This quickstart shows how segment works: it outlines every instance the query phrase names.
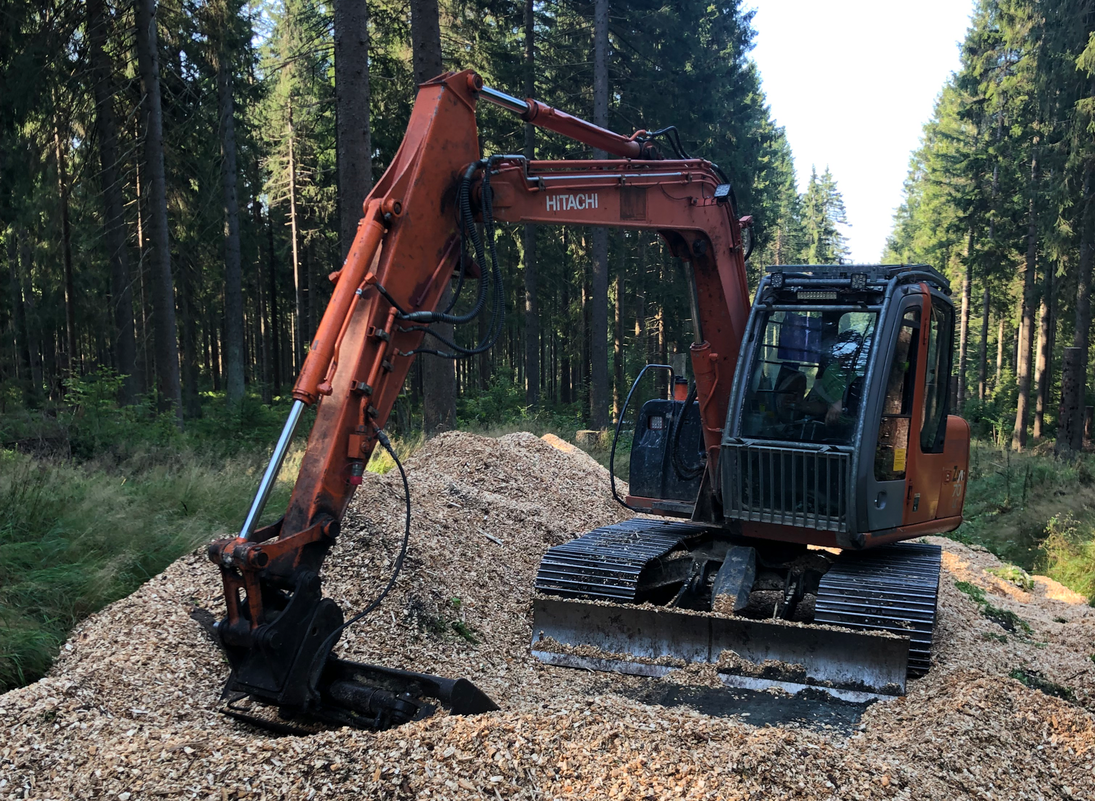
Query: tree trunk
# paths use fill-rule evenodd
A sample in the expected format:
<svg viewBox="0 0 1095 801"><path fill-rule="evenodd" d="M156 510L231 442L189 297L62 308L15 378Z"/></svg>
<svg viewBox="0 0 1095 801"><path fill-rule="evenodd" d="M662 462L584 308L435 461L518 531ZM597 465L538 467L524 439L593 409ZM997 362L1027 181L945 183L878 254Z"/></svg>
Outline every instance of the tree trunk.
<svg viewBox="0 0 1095 801"><path fill-rule="evenodd" d="M526 402L530 406L536 406L540 399L540 356L539 305L537 293L536 232L535 225L524 225L523 235L524 253L525 328ZM533 0L525 0L524 34L525 54L524 90L526 97L533 97L535 93L535 20ZM535 153L535 127L527 122L524 127L524 154L526 159L533 160Z"/></svg>
<svg viewBox="0 0 1095 801"><path fill-rule="evenodd" d="M124 405L134 405L141 387L137 372L132 292L130 286L129 263L126 241L122 188L118 171L118 136L113 104L115 88L110 60L104 52L108 34L104 0L89 0L87 7L88 49L96 109L96 133L99 147L102 193L104 205L104 237L111 269L111 304L114 328L113 337L115 362L118 371L123 377L120 401Z"/></svg>
<svg viewBox="0 0 1095 801"><path fill-rule="evenodd" d="M1033 437L1036 442L1044 438L1044 414L1050 399L1052 367L1052 357L1055 322L1054 283L1054 266L1048 263L1044 269L1044 281L1039 313L1039 326L1035 366L1035 380L1037 388L1033 429Z"/></svg>
<svg viewBox="0 0 1095 801"><path fill-rule="evenodd" d="M655 300L656 308L654 323L655 345L656 353L651 361L661 364L667 364L667 343L664 299L659 297ZM666 398L669 390L668 375L660 370L655 373L654 378L656 388L656 398ZM664 261L664 252L659 259L658 270L658 287L665 287L668 282Z"/></svg>
<svg viewBox="0 0 1095 801"><path fill-rule="evenodd" d="M984 402L987 392L987 366L990 308L990 291L986 280L986 284L983 290L981 332L981 339L979 351L979 363L978 400Z"/></svg>
<svg viewBox="0 0 1095 801"><path fill-rule="evenodd" d="M289 128L288 149L288 157L291 245L294 285L294 314L293 339L294 355L293 366L295 372L299 372L303 363L305 335L303 331L304 318L300 247L299 242L299 228L297 202L297 186L295 152L295 133L293 125L293 110L291 96L288 103L288 124Z"/></svg>
<svg viewBox="0 0 1095 801"><path fill-rule="evenodd" d="M1004 362L1005 335L1006 331L1005 324L1005 320L1002 315L998 323L997 342L997 349L995 369L995 373L994 390L998 391L1001 387Z"/></svg>
<svg viewBox="0 0 1095 801"><path fill-rule="evenodd" d="M223 3L220 7L225 17L220 20L220 46L217 62L217 82L219 103L222 159L221 174L226 221L225 256L225 320L226 398L230 407L237 406L242 402L244 394L244 356L243 305L240 227L237 188L237 160L234 115L232 60L227 40L229 24L227 5Z"/></svg>
<svg viewBox="0 0 1095 801"><path fill-rule="evenodd" d="M1072 451L1078 450L1073 443L1082 442L1083 430L1083 407L1080 401L1082 397L1082 389L1085 382L1081 363L1082 349L1076 346L1063 348L1062 367L1061 397L1058 416L1059 422L1057 440L1055 444L1055 452L1059 455L1065 455Z"/></svg>
<svg viewBox="0 0 1095 801"><path fill-rule="evenodd" d="M259 364L258 380L260 384L262 402L267 405L272 404L272 352L271 347L272 329L269 324L268 309L269 302L265 288L262 205L259 196L261 183L259 166L256 160L251 182L252 189L251 208L255 247L252 278L254 284L249 288L254 297L253 312L256 317L254 324Z"/></svg>
<svg viewBox="0 0 1095 801"><path fill-rule="evenodd" d="M186 417L192 419L201 417L200 394L200 375L197 348L197 318L199 314L199 308L196 297L196 288L199 283L196 279L194 265L183 260L179 270L178 301L181 320L181 351L180 355L182 386L183 410Z"/></svg>
<svg viewBox="0 0 1095 801"><path fill-rule="evenodd" d="M487 349L477 355L478 367L478 385L480 390L485 391L489 388L492 372L492 363L493 349ZM489 335L490 321L489 314L481 313L477 319L477 326L478 342L484 342ZM468 258L466 254L462 254L461 258Z"/></svg>
<svg viewBox="0 0 1095 801"><path fill-rule="evenodd" d="M1059 433L1057 446L1060 451L1079 451L1082 447L1082 421L1079 417L1084 410L1086 394L1086 376L1089 354L1089 331L1091 323L1091 286L1095 248L1095 161L1089 161L1085 167L1082 193L1083 205L1081 216L1079 258L1078 262L1077 293L1073 346L1078 349L1078 380L1068 388L1062 387L1062 418L1059 423L1062 432L1067 432L1069 436ZM1066 418L1065 414L1075 415L1076 419Z"/></svg>
<svg viewBox="0 0 1095 801"><path fill-rule="evenodd" d="M594 228L592 235L592 281L590 345L591 368L590 379L590 424L593 429L606 429L609 421L608 358L608 229ZM603 128L608 128L608 44L609 0L594 0L594 59L593 92L594 107L593 122ZM607 152L594 150L593 157L597 159L607 159Z"/></svg>
<svg viewBox="0 0 1095 801"><path fill-rule="evenodd" d="M10 290L12 302L12 318L14 326L14 342L16 354L15 361L18 375L24 386L24 402L29 406L32 402L32 382L31 355L28 328L18 261L18 248L16 238L12 230L7 239L7 255L9 270Z"/></svg>
<svg viewBox="0 0 1095 801"><path fill-rule="evenodd" d="M1017 356L1017 377L1019 390L1012 446L1013 450L1023 450L1027 441L1027 427L1030 415L1031 359L1034 318L1034 305L1037 247L1036 189L1038 177L1037 152L1031 159L1031 181L1028 202L1028 221L1027 248L1023 281L1023 291L1021 317Z"/></svg>
<svg viewBox="0 0 1095 801"><path fill-rule="evenodd" d="M138 356L143 385L146 391L151 391L156 385L156 375L155 354L149 352L149 323L150 317L149 304L148 273L145 227L146 222L144 188L141 160L137 158L134 166L135 180L135 199L137 248L137 270L139 286L140 334ZM135 136L139 139L139 127L135 132Z"/></svg>
<svg viewBox="0 0 1095 801"><path fill-rule="evenodd" d="M76 337L75 298L69 210L69 196L66 153L58 122L54 129L54 140L57 165L57 178L61 228L65 307L66 349L65 368L70 377L79 373Z"/></svg>
<svg viewBox="0 0 1095 801"><path fill-rule="evenodd" d="M45 351L40 323L37 317L31 277L32 263L29 239L25 230L20 227L16 233L19 246L20 272L19 276L23 300L28 349L30 358L31 378L33 385L33 399L37 399L47 379L44 370L43 362L45 357Z"/></svg>
<svg viewBox="0 0 1095 801"><path fill-rule="evenodd" d="M559 365L559 375L560 401L564 404L569 404L573 402L571 356L573 341L573 337L562 337L558 344L560 352ZM575 331L570 306L571 277L569 271L566 228L562 232L563 258L563 276L560 301L560 317L561 323L559 327L561 331Z"/></svg>
<svg viewBox="0 0 1095 801"><path fill-rule="evenodd" d="M969 325L972 293L974 233L972 225L968 233L962 296L962 302L960 315L959 350L958 358L959 370L957 394L957 410L960 414L965 404L967 393L967 364L969 333Z"/></svg>
<svg viewBox="0 0 1095 801"><path fill-rule="evenodd" d="M439 75L443 72L438 0L410 0L411 20L411 33L413 53L412 57L415 80L419 85Z"/></svg>
<svg viewBox="0 0 1095 801"><path fill-rule="evenodd" d="M136 0L136 40L143 101L142 116L144 123L144 158L148 193L149 239L153 279L152 298L154 310L154 332L158 386L162 408L174 407L178 426L182 423L182 401L173 281L171 268L163 145L163 131L154 0Z"/></svg>
<svg viewBox="0 0 1095 801"><path fill-rule="evenodd" d="M362 214L362 204L372 187L371 151L368 4L363 0L334 0L334 52L337 134L338 202L340 225L340 256L344 260L355 237Z"/></svg>
<svg viewBox="0 0 1095 801"><path fill-rule="evenodd" d="M580 357L574 380L576 399L584 404L583 419L590 425L591 393L591 370L592 358L591 354L592 306L591 298L592 294L592 270L587 268L585 260L590 252L590 241L584 235L581 239L581 251L583 258L579 300L581 324L580 329Z"/></svg>
<svg viewBox="0 0 1095 801"><path fill-rule="evenodd" d="M615 278L614 291L615 295L613 337L613 393L612 416L614 420L618 420L623 399L624 391L623 324L623 279L626 256L621 255L619 269ZM626 247L621 247L621 254L626 254Z"/></svg>
<svg viewBox="0 0 1095 801"><path fill-rule="evenodd" d="M456 395L455 372L452 360L428 356L423 363L423 403L424 429L427 436L454 428L456 420ZM411 0L411 27L414 73L416 82L420 84L439 75L443 71L438 6L437 0ZM452 324L433 324L433 328L444 338L453 341L454 333ZM439 304L442 310L448 305L451 291L447 285Z"/></svg>
<svg viewBox="0 0 1095 801"><path fill-rule="evenodd" d="M638 235L638 267L636 271L638 283L635 293L636 302L634 331L636 348L642 356L644 364L648 361L649 352L648 333L646 324L647 316L646 302L647 240L647 231L640 231Z"/></svg>
<svg viewBox="0 0 1095 801"><path fill-rule="evenodd" d="M269 323L272 357L272 395L280 395L281 389L281 329L278 311L278 299L274 242L274 229L272 217L272 211L268 207L266 222L267 229L268 257L267 283L269 316Z"/></svg>

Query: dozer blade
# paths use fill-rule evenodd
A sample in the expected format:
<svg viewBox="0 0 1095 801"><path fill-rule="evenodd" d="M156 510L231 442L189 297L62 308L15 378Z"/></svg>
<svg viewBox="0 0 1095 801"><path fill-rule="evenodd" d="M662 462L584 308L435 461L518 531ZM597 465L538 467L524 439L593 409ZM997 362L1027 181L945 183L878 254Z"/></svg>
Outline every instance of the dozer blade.
<svg viewBox="0 0 1095 801"><path fill-rule="evenodd" d="M758 689L776 684L793 692L806 686L816 687L844 699L857 701L904 694L910 642L904 637L774 621L760 621L645 606L632 606L541 596L534 598L532 654L547 664L646 676L662 676L685 663L719 663L724 650L757 667L743 669L740 660L722 660L720 677L726 685Z"/></svg>

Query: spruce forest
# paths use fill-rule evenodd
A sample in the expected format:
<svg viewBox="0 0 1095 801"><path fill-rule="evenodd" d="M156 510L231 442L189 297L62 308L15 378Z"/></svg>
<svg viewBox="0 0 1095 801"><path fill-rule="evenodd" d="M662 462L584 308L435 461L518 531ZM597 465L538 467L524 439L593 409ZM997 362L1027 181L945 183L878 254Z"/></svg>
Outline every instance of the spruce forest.
<svg viewBox="0 0 1095 801"><path fill-rule="evenodd" d="M158 409L176 409L182 426L201 415L203 393L218 393L231 405L250 393L268 403L289 389L331 289L326 276L338 267L360 218L362 200L399 147L419 82L445 70L475 68L490 87L540 100L622 132L676 125L686 151L719 164L732 179L741 208L758 220L754 264L834 260L842 255L840 195L828 171L798 195L788 143L769 115L756 68L749 60L751 14L737 3L634 3L598 18L593 3L323 3L314 1L93 3L13 4L5 27L2 228L10 281L4 282L2 374L4 404L36 407L65 399L66 382L108 371L124 378L118 400L128 405L153 396ZM424 394L440 393L430 428L452 427L454 402L492 392L508 409L560 409L594 428L605 428L641 366L687 350L690 326L683 274L655 235L512 227L497 236L506 289L504 332L491 352L456 364L453 387L444 384L452 363L420 358L407 386L401 428L420 425ZM522 152L550 159L591 157L583 145L551 133L526 131L521 120L481 103L479 116L483 153ZM596 108L595 36L607 35L606 108ZM481 332L458 330L458 344L472 346ZM472 421L479 407L461 401Z"/></svg>
<svg viewBox="0 0 1095 801"><path fill-rule="evenodd" d="M475 69L487 85L517 97L531 97L624 135L676 126L681 150L719 165L733 185L740 214L753 216L752 288L770 264L830 264L851 259L839 176L819 162L800 187L791 146L768 105L751 49L756 39L749 3L453 0L0 0L0 352L0 690L43 675L72 625L155 574L184 552L239 525L289 405L289 394L361 216L362 202L399 149L419 84L449 70ZM1095 598L1095 465L1087 454L1092 439L1091 294L1095 253L1095 0L976 0L956 71L941 89L909 171L881 263L927 263L949 276L957 310L951 409L971 422L974 444L964 526L955 535ZM502 330L493 348L466 359L417 358L387 426L405 453L442 429L610 432L642 367L683 358L693 337L686 273L655 232L499 225L495 242L504 285ZM593 159L595 151L482 102L478 112L481 151L542 159ZM471 349L488 334L486 314L444 335ZM284 510L292 478L283 476L267 515ZM1050 488L1071 494L1068 504L1049 503ZM604 437L588 446L604 462ZM645 397L667 392L656 379Z"/></svg>

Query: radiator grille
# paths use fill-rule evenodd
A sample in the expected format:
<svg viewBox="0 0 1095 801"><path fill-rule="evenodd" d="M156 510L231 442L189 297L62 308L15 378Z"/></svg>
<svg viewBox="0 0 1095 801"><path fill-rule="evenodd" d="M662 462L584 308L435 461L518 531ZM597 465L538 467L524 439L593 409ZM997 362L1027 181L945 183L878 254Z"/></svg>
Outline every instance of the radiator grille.
<svg viewBox="0 0 1095 801"><path fill-rule="evenodd" d="M803 449L792 446L760 445L754 442L723 443L722 454L726 479L724 486L724 506L726 516L731 519L795 526L826 531L847 532L848 497L852 449L835 447L824 450Z"/></svg>

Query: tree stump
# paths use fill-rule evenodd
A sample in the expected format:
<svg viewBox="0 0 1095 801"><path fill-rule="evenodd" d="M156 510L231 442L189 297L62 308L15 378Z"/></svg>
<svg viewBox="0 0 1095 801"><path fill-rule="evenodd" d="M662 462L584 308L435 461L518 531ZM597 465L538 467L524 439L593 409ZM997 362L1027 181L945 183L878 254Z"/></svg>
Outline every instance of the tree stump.
<svg viewBox="0 0 1095 801"><path fill-rule="evenodd" d="M602 434L602 430L577 430L575 437L575 443L580 446L595 447L599 442Z"/></svg>

